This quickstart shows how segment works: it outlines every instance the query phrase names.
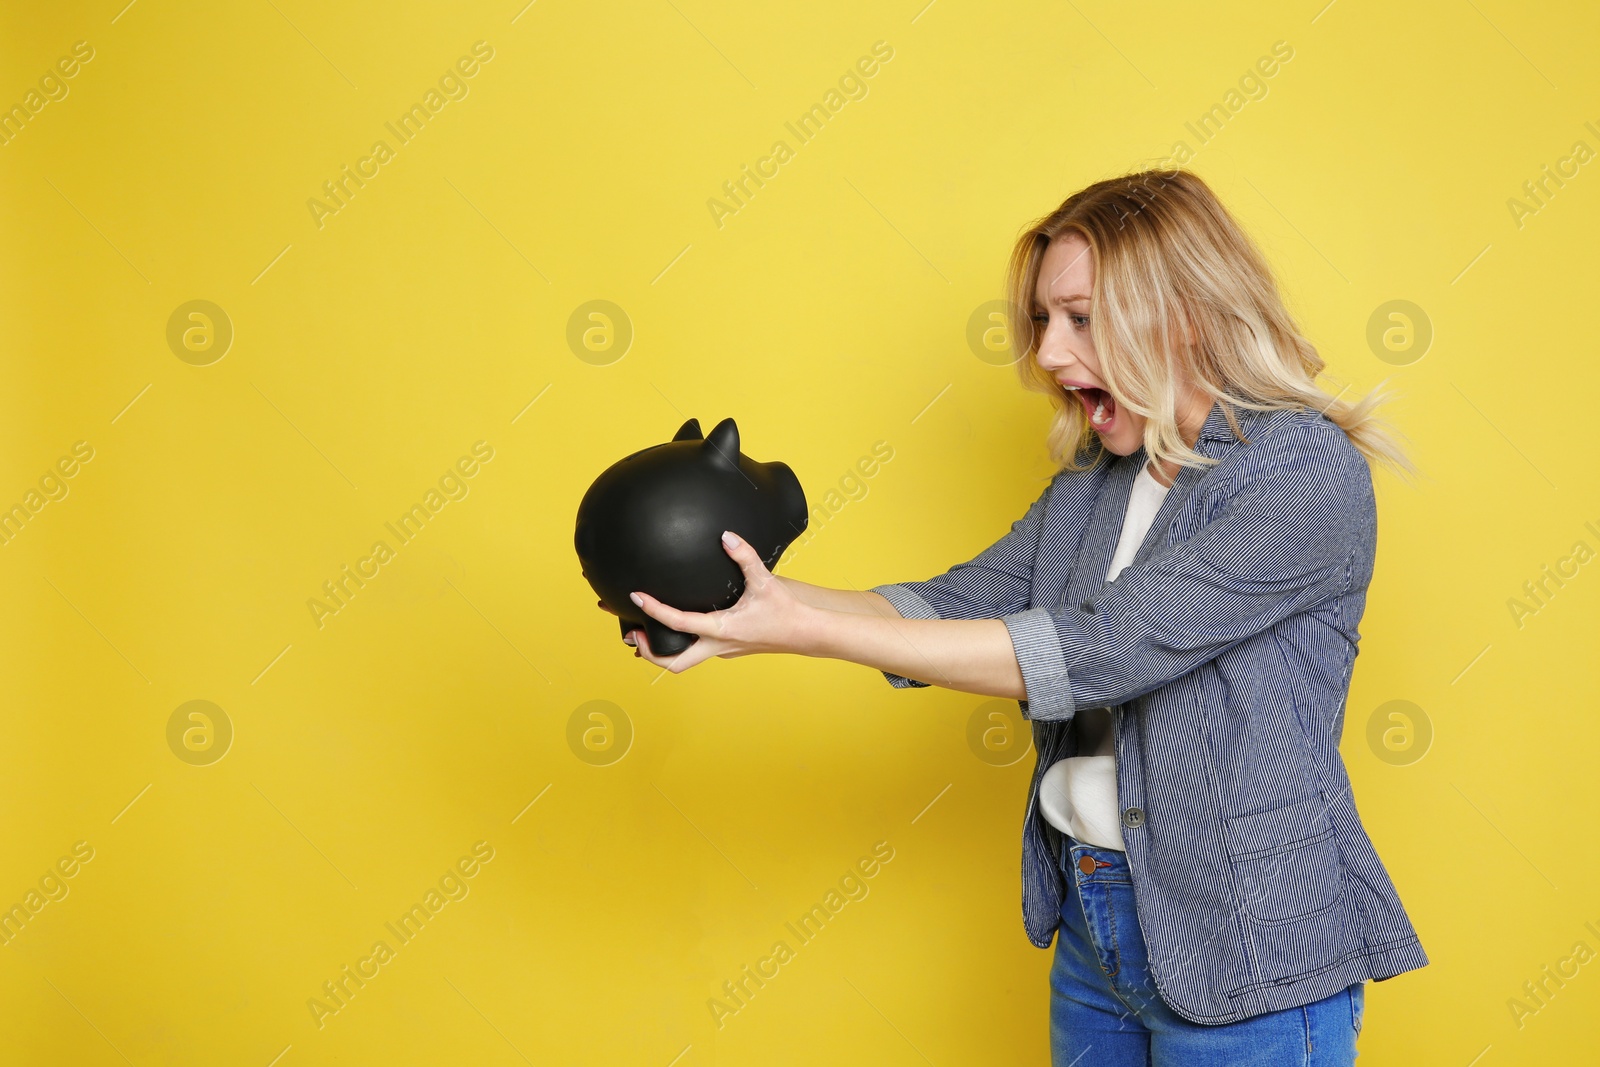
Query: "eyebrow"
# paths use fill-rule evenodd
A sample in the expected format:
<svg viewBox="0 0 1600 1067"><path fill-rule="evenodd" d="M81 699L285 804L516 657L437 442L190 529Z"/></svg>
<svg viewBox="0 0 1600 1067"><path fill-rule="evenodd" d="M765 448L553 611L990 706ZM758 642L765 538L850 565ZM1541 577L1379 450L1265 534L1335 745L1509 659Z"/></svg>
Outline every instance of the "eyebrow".
<svg viewBox="0 0 1600 1067"><path fill-rule="evenodd" d="M1050 302L1063 305L1078 301L1090 301L1090 296L1086 294L1075 294L1077 293L1064 296L1058 295L1051 297ZM1038 305L1037 299L1035 299L1035 305Z"/></svg>

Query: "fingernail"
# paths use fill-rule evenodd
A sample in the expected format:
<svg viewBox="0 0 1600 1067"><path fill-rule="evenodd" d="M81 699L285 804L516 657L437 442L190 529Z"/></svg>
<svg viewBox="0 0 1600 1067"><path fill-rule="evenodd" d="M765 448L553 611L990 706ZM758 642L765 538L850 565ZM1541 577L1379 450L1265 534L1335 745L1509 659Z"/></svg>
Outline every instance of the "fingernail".
<svg viewBox="0 0 1600 1067"><path fill-rule="evenodd" d="M740 539L736 534L731 531L724 531L722 538L724 544L730 547L735 547L741 543Z"/></svg>
<svg viewBox="0 0 1600 1067"><path fill-rule="evenodd" d="M637 592L629 593L631 601L637 606L642 606L642 599Z"/></svg>

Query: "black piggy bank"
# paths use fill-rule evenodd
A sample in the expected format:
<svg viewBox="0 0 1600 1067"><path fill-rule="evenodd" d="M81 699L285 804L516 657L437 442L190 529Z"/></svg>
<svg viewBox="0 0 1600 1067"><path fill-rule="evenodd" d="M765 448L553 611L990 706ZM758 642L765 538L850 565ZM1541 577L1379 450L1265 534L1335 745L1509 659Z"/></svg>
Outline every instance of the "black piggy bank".
<svg viewBox="0 0 1600 1067"><path fill-rule="evenodd" d="M788 546L808 525L807 501L795 473L783 462L757 463L741 454L738 428L732 418L725 419L704 437L697 420L690 418L669 442L635 452L603 471L583 497L577 512L575 546L584 574L605 607L619 615L622 636L642 627L654 654L675 656L694 643L698 636L674 630L645 614L629 597L635 589L680 610L709 613L735 604L744 592L743 572L722 546L721 532L731 530L756 549L769 571Z"/></svg>

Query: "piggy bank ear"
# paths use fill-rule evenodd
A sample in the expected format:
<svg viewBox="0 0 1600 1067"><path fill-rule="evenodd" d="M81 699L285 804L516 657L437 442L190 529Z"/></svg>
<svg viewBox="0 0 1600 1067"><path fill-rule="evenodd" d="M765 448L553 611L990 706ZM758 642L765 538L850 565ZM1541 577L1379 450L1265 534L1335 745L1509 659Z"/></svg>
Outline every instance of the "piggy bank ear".
<svg viewBox="0 0 1600 1067"><path fill-rule="evenodd" d="M697 419L691 417L680 428L672 439L674 441L703 439L703 435Z"/></svg>
<svg viewBox="0 0 1600 1067"><path fill-rule="evenodd" d="M739 433L734 419L730 417L720 421L706 439L706 447L711 450L713 462L717 462L729 467L738 468L740 453L740 442Z"/></svg>

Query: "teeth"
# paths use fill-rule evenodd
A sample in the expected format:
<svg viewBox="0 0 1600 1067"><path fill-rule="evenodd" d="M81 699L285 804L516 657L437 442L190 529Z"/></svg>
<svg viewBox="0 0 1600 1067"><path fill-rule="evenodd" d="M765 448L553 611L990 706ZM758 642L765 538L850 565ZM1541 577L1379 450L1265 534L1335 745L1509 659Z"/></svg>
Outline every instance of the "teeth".
<svg viewBox="0 0 1600 1067"><path fill-rule="evenodd" d="M1105 414L1105 402L1104 397L1098 402L1094 413L1091 417L1092 424L1101 425L1107 421ZM1061 388L1066 391L1081 391L1086 387L1071 385L1062 385Z"/></svg>

